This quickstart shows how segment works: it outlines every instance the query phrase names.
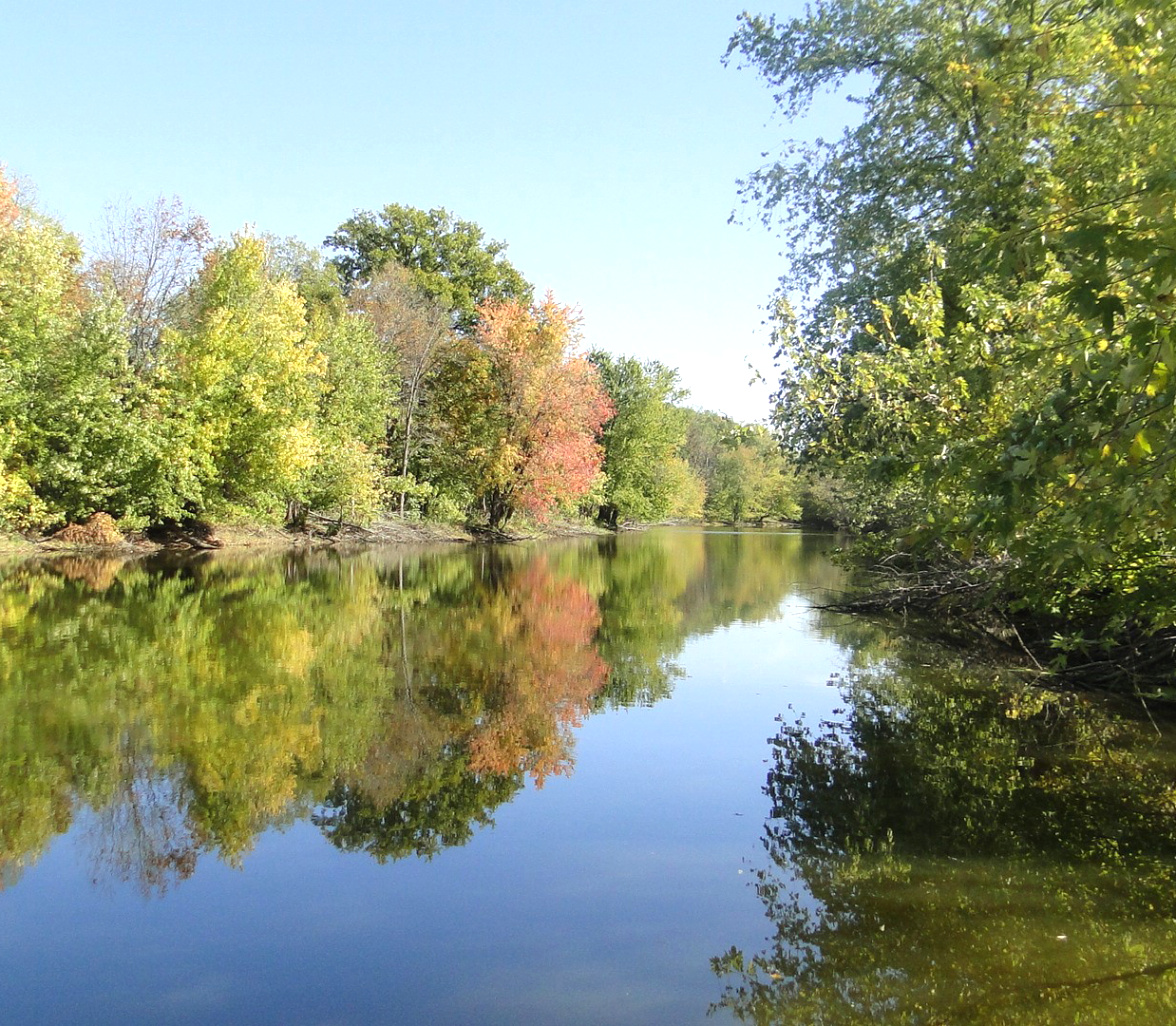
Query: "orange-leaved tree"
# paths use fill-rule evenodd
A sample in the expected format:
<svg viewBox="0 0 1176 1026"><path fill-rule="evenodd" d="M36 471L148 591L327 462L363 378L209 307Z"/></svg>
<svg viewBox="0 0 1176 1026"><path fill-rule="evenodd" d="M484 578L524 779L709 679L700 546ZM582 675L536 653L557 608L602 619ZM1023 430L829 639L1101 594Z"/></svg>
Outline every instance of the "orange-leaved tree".
<svg viewBox="0 0 1176 1026"><path fill-rule="evenodd" d="M529 306L510 300L482 304L475 336L460 341L442 374L437 392L447 475L461 483L493 529L500 527L520 509L541 520L558 507L572 504L586 495L599 480L602 456L598 434L613 410L595 367L578 353L579 316L572 308L557 303L549 292L542 302Z"/></svg>

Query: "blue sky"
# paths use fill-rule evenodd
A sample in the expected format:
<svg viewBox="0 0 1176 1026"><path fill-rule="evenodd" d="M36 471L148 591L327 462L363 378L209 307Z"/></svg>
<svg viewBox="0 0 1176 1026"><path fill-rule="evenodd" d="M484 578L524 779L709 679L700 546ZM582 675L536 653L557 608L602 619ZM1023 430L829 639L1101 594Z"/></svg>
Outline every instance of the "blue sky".
<svg viewBox="0 0 1176 1026"><path fill-rule="evenodd" d="M718 0L598 0L584 3L484 0L285 2L42 0L8 7L0 40L0 161L34 185L39 206L85 238L95 235L107 202L177 195L224 236L247 224L316 244L354 211L396 203L447 209L509 244L508 258L539 288L583 309L587 344L679 367L692 404L751 421L766 416L768 387L748 388L748 358L767 373L770 359L761 310L782 268L781 243L752 219L746 228L726 223L739 204L736 181L779 145L785 128L774 122L770 93L752 72L720 64L740 8ZM805 132L835 134L836 124L817 116ZM798 13L799 3L780 0L776 14Z"/></svg>

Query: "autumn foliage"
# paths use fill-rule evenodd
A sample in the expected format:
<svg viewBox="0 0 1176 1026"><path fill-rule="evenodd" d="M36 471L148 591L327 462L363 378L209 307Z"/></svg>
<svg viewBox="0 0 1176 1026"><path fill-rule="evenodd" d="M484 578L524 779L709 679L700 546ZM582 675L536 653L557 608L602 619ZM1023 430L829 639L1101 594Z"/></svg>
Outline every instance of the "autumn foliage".
<svg viewBox="0 0 1176 1026"><path fill-rule="evenodd" d="M599 607L581 581L552 574L543 558L535 559L511 580L511 592L502 592L496 602L501 608L488 621L494 625L492 648L497 666L485 695L487 715L470 740L471 769L479 773L509 774L521 771L528 773L539 787L549 776L570 774L572 763L573 730L589 712L591 700L607 683L610 671L593 644L601 621Z"/></svg>
<svg viewBox="0 0 1176 1026"><path fill-rule="evenodd" d="M17 188L16 183L6 176L4 166L0 164L0 227L10 225L17 219L19 212L19 207L16 200Z"/></svg>
<svg viewBox="0 0 1176 1026"><path fill-rule="evenodd" d="M516 513L537 522L612 506L636 520L697 513L702 503L627 504L637 480L668 493L694 494L680 455L681 430L650 448L658 424L631 411L616 419L633 397L610 385L599 360L583 356L579 312L548 295L533 303L532 288L501 257L504 246L444 213L389 207L380 219L356 217L327 242L352 254L332 261L295 240L258 234L250 229L216 243L204 220L173 198L137 208L111 206L97 252L86 257L79 239L29 205L15 178L0 169L0 529L49 531L103 512L128 531L195 520L279 520L301 529L354 530L384 514L464 522L498 533ZM669 369L665 394L652 404L674 424Z"/></svg>
<svg viewBox="0 0 1176 1026"><path fill-rule="evenodd" d="M583 499L600 477L602 458L598 433L613 411L596 369L577 352L579 317L573 309L557 303L549 293L542 302L531 307L512 301L482 304L475 337L459 344L440 391L446 406L447 446L461 476L468 481L492 528L500 526L520 509L543 521L555 509Z"/></svg>

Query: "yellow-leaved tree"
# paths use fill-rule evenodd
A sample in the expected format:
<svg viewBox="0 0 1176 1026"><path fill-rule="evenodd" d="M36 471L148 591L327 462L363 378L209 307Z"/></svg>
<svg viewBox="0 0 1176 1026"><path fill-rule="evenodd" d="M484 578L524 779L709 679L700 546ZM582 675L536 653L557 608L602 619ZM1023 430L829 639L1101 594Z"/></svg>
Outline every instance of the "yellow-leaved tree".
<svg viewBox="0 0 1176 1026"><path fill-rule="evenodd" d="M305 307L292 282L267 275L265 243L247 234L241 234L209 255L189 300L190 309L182 327L165 329L160 346L163 415L172 422L170 464L173 509L160 511L175 516L239 510L274 511L293 494L317 455L315 418L318 384L323 371L322 356L308 337Z"/></svg>

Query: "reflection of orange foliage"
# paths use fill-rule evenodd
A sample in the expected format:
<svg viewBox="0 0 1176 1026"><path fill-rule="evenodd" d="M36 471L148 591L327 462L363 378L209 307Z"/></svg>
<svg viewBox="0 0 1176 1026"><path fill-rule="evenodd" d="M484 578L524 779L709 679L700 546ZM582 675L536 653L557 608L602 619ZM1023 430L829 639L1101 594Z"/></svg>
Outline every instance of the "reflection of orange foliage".
<svg viewBox="0 0 1176 1026"><path fill-rule="evenodd" d="M572 729L580 725L589 708L591 698L607 681L609 669L593 646L601 615L594 600L579 580L553 577L542 559L534 559L500 596L507 606L493 617L500 636L494 639L498 669L489 685L486 713L470 741L471 767L475 772L512 773L521 770L530 773L539 787L549 775L568 774L572 765Z"/></svg>
<svg viewBox="0 0 1176 1026"><path fill-rule="evenodd" d="M101 592L107 590L115 580L125 561L117 558L71 557L56 558L47 565L68 580L80 581L93 590Z"/></svg>

